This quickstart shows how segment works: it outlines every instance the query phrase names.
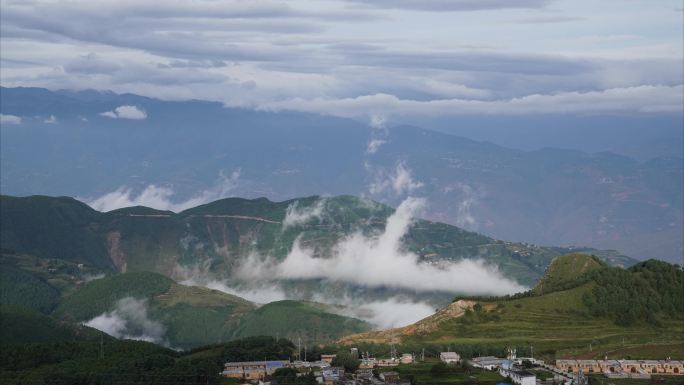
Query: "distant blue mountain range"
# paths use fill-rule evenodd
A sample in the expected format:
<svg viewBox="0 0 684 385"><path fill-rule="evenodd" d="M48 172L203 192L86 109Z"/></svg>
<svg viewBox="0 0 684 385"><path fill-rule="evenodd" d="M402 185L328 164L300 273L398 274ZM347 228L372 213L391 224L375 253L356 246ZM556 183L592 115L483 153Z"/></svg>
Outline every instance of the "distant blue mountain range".
<svg viewBox="0 0 684 385"><path fill-rule="evenodd" d="M43 194L75 196L91 200L125 186L135 195L150 185L162 186L175 194L169 198L179 202L208 192L247 197L265 196L275 201L314 194L329 195L348 194L366 196L395 206L408 195L426 197L430 205L423 216L503 239L550 245L578 245L615 250L639 258L655 257L681 263L684 252L683 228L684 168L681 156L662 156L643 161L607 152L591 154L575 150L550 149L518 150L407 125L377 129L353 120L290 112L275 113L225 107L218 103L201 101L163 101L135 95L93 91L53 91L36 88L1 88L0 111L3 115L0 149L1 193L17 195ZM130 120L121 105L141 113ZM233 178L228 188L216 189L228 175Z"/></svg>

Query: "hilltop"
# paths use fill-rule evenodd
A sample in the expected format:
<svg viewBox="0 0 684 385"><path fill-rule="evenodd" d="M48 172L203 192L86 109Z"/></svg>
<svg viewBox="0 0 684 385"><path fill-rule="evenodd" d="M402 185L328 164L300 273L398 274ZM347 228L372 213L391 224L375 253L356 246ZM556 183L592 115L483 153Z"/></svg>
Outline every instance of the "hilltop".
<svg viewBox="0 0 684 385"><path fill-rule="evenodd" d="M413 346L418 345L459 346L468 348L494 346L534 346L536 352L553 356L571 355L587 351L591 343L597 357L601 352L625 346L634 348L641 345L659 343L681 344L684 331L684 272L681 267L658 261L646 261L625 269L606 266L593 256L573 254L555 259L538 286L528 292L506 297L478 298L459 298L433 315L406 327L347 336L338 341L343 344L387 344L391 342ZM560 279L567 272L568 279Z"/></svg>
<svg viewBox="0 0 684 385"><path fill-rule="evenodd" d="M534 293L539 295L555 291L559 291L566 287L577 286L588 273L592 271L599 270L607 266L605 262L593 255L583 254L571 254L555 258L547 268L544 274L533 289Z"/></svg>

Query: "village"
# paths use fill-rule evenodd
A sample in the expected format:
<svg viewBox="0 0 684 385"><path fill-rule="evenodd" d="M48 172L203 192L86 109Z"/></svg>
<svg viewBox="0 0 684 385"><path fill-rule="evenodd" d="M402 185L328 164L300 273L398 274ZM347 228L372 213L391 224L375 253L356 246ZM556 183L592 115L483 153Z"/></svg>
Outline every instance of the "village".
<svg viewBox="0 0 684 385"><path fill-rule="evenodd" d="M590 375L602 375L610 379L650 379L652 375L666 375L679 376L684 375L684 361L667 359L663 360L635 360L631 359L613 360L591 360L557 359L553 365L532 357L517 357L515 348L506 348L506 358L487 356L464 359L456 352L440 352L438 357L426 359L424 353L416 356L412 353L397 354L393 347L389 358L376 358L355 348L351 348L348 355L356 361L355 370L350 370L336 362L337 354L322 354L317 361L296 360L288 361L226 362L222 376L258 385L276 385L285 383L275 374L287 368L296 371L296 377L311 376L319 385L411 385L417 383L412 375L402 375L401 373L409 373L412 366L431 363L430 373L438 378L445 373L455 373L462 370L469 375L470 383L478 383L478 379L499 380L496 384L523 385L588 385Z"/></svg>

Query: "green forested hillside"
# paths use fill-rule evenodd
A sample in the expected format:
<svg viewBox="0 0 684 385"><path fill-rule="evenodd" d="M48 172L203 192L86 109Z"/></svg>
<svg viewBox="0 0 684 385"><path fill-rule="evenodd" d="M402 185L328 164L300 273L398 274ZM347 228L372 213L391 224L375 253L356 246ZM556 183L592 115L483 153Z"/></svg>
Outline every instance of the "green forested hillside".
<svg viewBox="0 0 684 385"><path fill-rule="evenodd" d="M72 198L62 197L33 196L28 198L11 197L3 195L0 199L0 243L3 249L48 258L58 258L92 265L101 268L114 268L113 262L108 258L106 246L102 241L98 221L102 215L83 203Z"/></svg>
<svg viewBox="0 0 684 385"><path fill-rule="evenodd" d="M320 256L325 256L338 240L356 231L368 234L383 231L387 217L394 211L387 206L361 198L342 196L329 198L309 197L280 202L272 202L264 198L254 199L228 198L193 208L177 214L141 207L135 207L100 213L71 198L29 197L22 198L2 196L0 202L2 247L18 254L29 254L44 258L56 258L85 264L89 267L122 271L154 271L172 277L179 267L207 266L213 275L228 276L241 259L253 254L283 258L290 252L296 239ZM527 286L534 285L554 257L568 253L568 249L547 247L500 241L446 224L419 220L412 225L403 240L406 247L428 262L457 261L466 258L477 258L498 266L505 275ZM612 264L629 265L636 261L618 254L596 252ZM306 213L302 221L286 222L288 211Z"/></svg>
<svg viewBox="0 0 684 385"><path fill-rule="evenodd" d="M74 339L93 340L98 339L102 333L94 329L74 323L60 321L52 317L45 315L24 307L2 305L0 308L0 345L23 344L21 345L42 342L54 342L74 340Z"/></svg>
<svg viewBox="0 0 684 385"><path fill-rule="evenodd" d="M583 296L583 300L589 311L594 316L611 318L617 325L630 325L645 322L654 326L662 326L665 319L684 319L684 271L678 266L655 260L650 260L634 265L626 270L618 269L600 269L588 274L588 278L596 283L595 287Z"/></svg>
<svg viewBox="0 0 684 385"><path fill-rule="evenodd" d="M287 360L293 357L295 350L293 343L284 339L277 340L271 337L255 337L202 347L188 352L179 352L146 342L126 340L122 341L106 337L93 340L79 339L65 341L15 345L4 345L0 353L0 383L6 385L81 384L85 385L128 384L236 384L220 377L219 373L223 368L223 363L229 361Z"/></svg>
<svg viewBox="0 0 684 385"><path fill-rule="evenodd" d="M0 305L12 305L23 306L44 313L50 313L59 301L60 293L56 288L31 274L8 264L0 264Z"/></svg>

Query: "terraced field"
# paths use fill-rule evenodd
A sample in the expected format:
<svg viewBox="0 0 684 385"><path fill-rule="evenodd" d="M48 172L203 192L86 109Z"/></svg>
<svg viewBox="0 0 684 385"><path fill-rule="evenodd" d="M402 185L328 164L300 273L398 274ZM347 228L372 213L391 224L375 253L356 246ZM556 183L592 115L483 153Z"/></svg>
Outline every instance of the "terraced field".
<svg viewBox="0 0 684 385"><path fill-rule="evenodd" d="M636 285L646 292L655 293L662 290L663 298L681 295L677 288L681 282L682 273L677 266L656 274L663 267L656 263L646 263L630 270L624 284L616 290L614 281L603 279L616 271L590 256L582 255L568 255L555 259L542 281L551 292L535 289L516 298L505 297L460 299L440 310L436 314L403 328L352 335L341 340L341 344L399 344L412 347L450 347L472 352L501 351L507 346L514 346L526 354L535 353L535 357L546 359L570 357L601 358L605 355L616 358L632 357L661 359L684 356L684 318L678 305L673 313L663 310L651 312L626 325L619 317L620 313L596 314L588 304L596 301L600 293L622 293ZM660 287L671 273L677 277L670 287ZM635 305L626 308L641 306L634 297Z"/></svg>
<svg viewBox="0 0 684 385"><path fill-rule="evenodd" d="M661 328L645 325L622 327L606 319L589 317L582 302L582 295L593 288L594 283L590 283L571 290L552 293L543 296L490 302L479 302L483 310L470 312L460 317L451 319L442 323L437 331L423 334L417 333L402 338L406 343L425 342L439 344L472 345L489 345L534 346L535 351L540 352L555 350L559 356L579 354L591 350L598 352L610 350L625 344L661 343L665 341L682 341L684 334L684 321L665 321Z"/></svg>

